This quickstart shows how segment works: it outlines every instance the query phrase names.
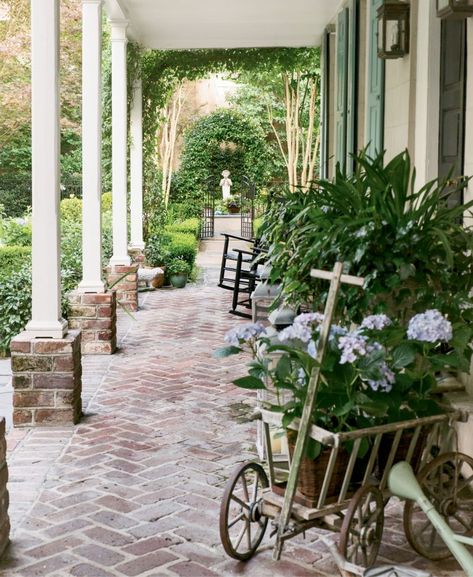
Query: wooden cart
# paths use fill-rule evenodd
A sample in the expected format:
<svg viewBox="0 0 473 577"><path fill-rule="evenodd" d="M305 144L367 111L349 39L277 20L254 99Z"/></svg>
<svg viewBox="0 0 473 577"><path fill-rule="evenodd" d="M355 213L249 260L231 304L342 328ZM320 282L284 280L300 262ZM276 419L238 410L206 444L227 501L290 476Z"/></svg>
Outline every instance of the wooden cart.
<svg viewBox="0 0 473 577"><path fill-rule="evenodd" d="M310 419L316 399L319 375L316 367L310 380L302 418L291 425L298 433L284 491L278 490L271 445L270 427L281 426L281 415L261 409L269 476L259 463L251 462L239 465L227 483L220 511L220 534L223 547L228 555L241 561L248 560L257 551L271 519L272 535L276 535L273 558L279 560L285 541L314 527L340 532L339 550L350 563L367 567L374 565L381 542L384 522L384 508L391 496L387 487L388 474L393 464L401 460L411 463L418 472L417 477L426 494L434 498L436 506L458 534L473 535L473 459L465 455L447 452L453 447L454 421L464 419L460 411L355 431L335 434L310 424ZM330 452L316 502L308 506L296 492L306 442L309 437L321 443ZM404 511L405 534L416 551L431 559L441 559L449 556L449 552L435 533L427 530L430 524L412 503L407 502ZM332 280L318 347L317 367L322 363L340 283L345 282L361 286L364 280L342 274L342 263L337 263L334 272L313 271L313 276ZM363 461L360 474L360 462L357 458L363 438L369 440L371 449ZM342 477L337 471L347 442L352 446L349 458L344 454ZM337 473L336 492L332 482Z"/></svg>

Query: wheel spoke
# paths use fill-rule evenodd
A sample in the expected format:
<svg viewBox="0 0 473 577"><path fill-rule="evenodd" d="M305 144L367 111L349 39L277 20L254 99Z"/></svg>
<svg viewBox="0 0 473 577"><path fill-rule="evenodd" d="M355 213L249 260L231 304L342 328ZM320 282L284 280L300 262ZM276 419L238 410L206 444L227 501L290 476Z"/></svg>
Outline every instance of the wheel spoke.
<svg viewBox="0 0 473 577"><path fill-rule="evenodd" d="M242 528L239 535L238 536L237 541L234 548L236 549L234 550L238 550L239 547L246 532L247 528L247 524L245 522L245 524Z"/></svg>
<svg viewBox="0 0 473 577"><path fill-rule="evenodd" d="M231 499L238 503L241 507L247 510L251 509L250 508L248 504L244 502L239 498L236 495L232 494L231 497Z"/></svg>
<svg viewBox="0 0 473 577"><path fill-rule="evenodd" d="M471 531L471 524L466 521L457 513L456 513L452 515L468 532Z"/></svg>
<svg viewBox="0 0 473 577"><path fill-rule="evenodd" d="M473 480L473 473L468 479L464 480L462 484L457 486L454 493L454 497L460 493L461 493L461 491L472 484Z"/></svg>
<svg viewBox="0 0 473 577"><path fill-rule="evenodd" d="M251 523L249 519L246 520L247 532L247 539L248 549L250 550L252 546L251 533Z"/></svg>
<svg viewBox="0 0 473 577"><path fill-rule="evenodd" d="M247 518L246 517L244 512L243 512L237 517L229 524L228 525L228 529L232 528L235 525L240 521L243 519Z"/></svg>
<svg viewBox="0 0 473 577"><path fill-rule="evenodd" d="M437 535L437 531L432 525L431 531L429 543L429 546L432 548L434 546L436 538L437 538L438 534Z"/></svg>

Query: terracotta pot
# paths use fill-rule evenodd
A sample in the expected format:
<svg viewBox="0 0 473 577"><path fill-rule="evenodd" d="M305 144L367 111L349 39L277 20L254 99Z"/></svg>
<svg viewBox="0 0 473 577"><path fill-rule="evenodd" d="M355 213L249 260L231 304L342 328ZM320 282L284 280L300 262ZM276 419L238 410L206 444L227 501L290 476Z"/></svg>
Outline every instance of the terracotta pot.
<svg viewBox="0 0 473 577"><path fill-rule="evenodd" d="M165 277L165 273L163 269L163 272L156 275L150 282L151 286L154 288L161 288L164 284Z"/></svg>
<svg viewBox="0 0 473 577"><path fill-rule="evenodd" d="M228 207L228 210L230 214L236 214L240 213L240 208L238 207Z"/></svg>

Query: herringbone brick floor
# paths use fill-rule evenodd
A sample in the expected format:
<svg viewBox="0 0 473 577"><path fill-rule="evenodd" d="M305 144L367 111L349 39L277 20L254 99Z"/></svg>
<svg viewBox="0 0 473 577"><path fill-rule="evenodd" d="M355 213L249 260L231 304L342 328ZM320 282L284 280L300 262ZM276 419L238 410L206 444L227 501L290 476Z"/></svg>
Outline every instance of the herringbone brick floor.
<svg viewBox="0 0 473 577"><path fill-rule="evenodd" d="M86 358L84 376L88 403L82 423L73 429L16 431L9 437L13 534L12 544L0 572L5 577L64 577L161 576L206 577L252 576L319 577L338 574L315 531L287 543L281 563L272 563L270 541L265 541L260 553L245 565L226 558L218 540L218 510L225 483L236 463L254 458L254 424L245 421L244 413L251 411L252 398L229 384L232 378L244 372L244 361L212 359L212 350L221 345L224 332L239 321L227 313L230 294L215 287L220 243L207 243L199 260L206 270L202 281L183 290L163 290L146 294L135 321L121 317L121 351L112 358ZM406 543L396 507L387 519L383 558L430 568L434 575L456 575L454 562L434 566L417 559Z"/></svg>

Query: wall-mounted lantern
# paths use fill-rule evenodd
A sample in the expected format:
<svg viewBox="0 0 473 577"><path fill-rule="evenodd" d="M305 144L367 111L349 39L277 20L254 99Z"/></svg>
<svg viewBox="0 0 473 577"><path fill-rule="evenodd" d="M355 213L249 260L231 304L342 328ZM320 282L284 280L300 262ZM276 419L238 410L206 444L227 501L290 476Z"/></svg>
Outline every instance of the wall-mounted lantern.
<svg viewBox="0 0 473 577"><path fill-rule="evenodd" d="M378 8L377 16L378 20L378 57L385 59L392 59L401 58L409 53L410 19L410 4L401 0L385 0L383 5Z"/></svg>
<svg viewBox="0 0 473 577"><path fill-rule="evenodd" d="M443 18L451 17L456 18L465 18L473 16L473 0L437 0L437 13L438 17Z"/></svg>

